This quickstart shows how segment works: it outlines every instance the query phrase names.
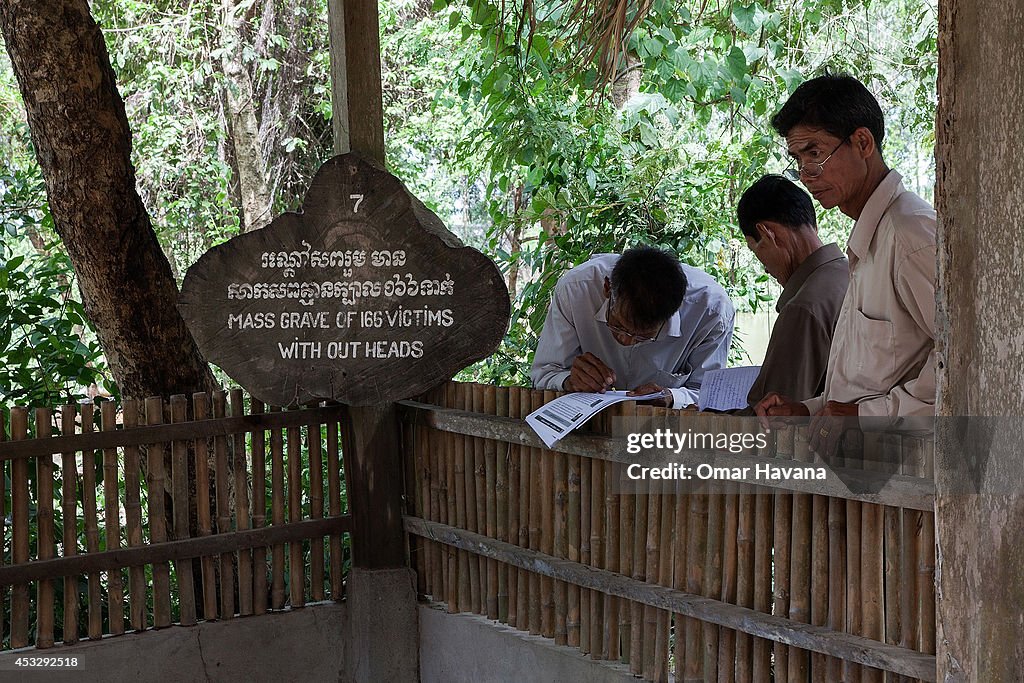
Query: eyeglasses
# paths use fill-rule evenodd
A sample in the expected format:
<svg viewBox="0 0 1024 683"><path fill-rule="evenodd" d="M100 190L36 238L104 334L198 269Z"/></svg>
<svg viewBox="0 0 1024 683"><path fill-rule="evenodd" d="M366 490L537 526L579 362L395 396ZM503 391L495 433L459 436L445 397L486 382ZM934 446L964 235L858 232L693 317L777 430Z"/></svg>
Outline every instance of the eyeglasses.
<svg viewBox="0 0 1024 683"><path fill-rule="evenodd" d="M809 178L816 178L822 175L824 165L835 153L841 147L850 139L847 135L821 162L807 162L794 168L793 165L796 160L791 158L789 167L783 171L783 175L789 179L795 182L800 180L802 176Z"/></svg>
<svg viewBox="0 0 1024 683"><path fill-rule="evenodd" d="M656 340L661 331L664 326L664 321L655 334L651 336L633 333L611 323L606 320L606 326L612 333L630 340L634 345L652 342ZM614 301L610 299L607 311L610 313L614 306Z"/></svg>

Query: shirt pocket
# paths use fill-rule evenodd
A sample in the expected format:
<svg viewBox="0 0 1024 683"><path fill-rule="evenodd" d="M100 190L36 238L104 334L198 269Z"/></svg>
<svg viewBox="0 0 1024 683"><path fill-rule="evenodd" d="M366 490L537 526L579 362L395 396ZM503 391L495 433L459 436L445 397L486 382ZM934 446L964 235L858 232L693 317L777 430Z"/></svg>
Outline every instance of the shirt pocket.
<svg viewBox="0 0 1024 683"><path fill-rule="evenodd" d="M861 310L854 308L853 313L854 326L852 344L857 372L866 388L872 388L882 393L887 393L895 381L895 335L894 326L891 321L872 318L864 314Z"/></svg>

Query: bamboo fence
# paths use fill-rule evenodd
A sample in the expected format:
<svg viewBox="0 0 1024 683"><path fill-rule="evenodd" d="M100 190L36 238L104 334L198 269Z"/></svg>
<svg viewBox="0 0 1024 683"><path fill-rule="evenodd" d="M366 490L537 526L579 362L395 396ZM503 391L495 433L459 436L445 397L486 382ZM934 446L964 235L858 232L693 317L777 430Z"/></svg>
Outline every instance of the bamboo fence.
<svg viewBox="0 0 1024 683"><path fill-rule="evenodd" d="M0 637L3 649L40 648L137 631L300 607L308 601L342 600L352 519L348 512L338 428L346 413L341 405L282 411L245 398L240 390L224 392L139 401L84 403L52 410L15 407L0 412L0 530L7 552L0 555Z"/></svg>
<svg viewBox="0 0 1024 683"><path fill-rule="evenodd" d="M931 441L919 436L885 434L846 439L844 472L864 483L877 475L886 487L856 494L840 482L795 480L766 483L644 483L627 490L620 484L621 464L630 462L621 437L634 430L728 432L743 429L742 419L622 404L609 409L548 451L521 418L553 397L551 392L451 383L415 401L403 401L413 475L408 480L416 495L405 521L421 592L455 612L474 612L576 648L593 658L621 661L635 674L651 681L744 681L935 680L933 487L927 465ZM808 465L814 461L804 429L792 427L772 431L767 449L716 455L716 465L748 466L769 461L779 465ZM871 473L879 449L894 450L904 469L894 475Z"/></svg>

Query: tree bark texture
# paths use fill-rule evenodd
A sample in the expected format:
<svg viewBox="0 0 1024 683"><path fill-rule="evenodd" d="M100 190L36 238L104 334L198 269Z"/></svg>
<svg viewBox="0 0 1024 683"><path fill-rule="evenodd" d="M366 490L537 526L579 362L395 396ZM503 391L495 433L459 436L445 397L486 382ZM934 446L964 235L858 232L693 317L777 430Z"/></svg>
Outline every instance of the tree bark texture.
<svg viewBox="0 0 1024 683"><path fill-rule="evenodd" d="M131 138L123 101L117 91L105 43L85 0L0 0L0 25L25 104L30 130L45 182L56 229L68 251L77 276L85 310L94 324L109 364L124 397L129 398L213 390L216 383L176 308L177 287L135 185L135 172L130 160Z"/></svg>
<svg viewBox="0 0 1024 683"><path fill-rule="evenodd" d="M247 19L245 13L237 7L235 0L225 0L222 4L223 20L223 49L221 66L225 79L225 95L228 126L234 149L234 169L237 175L242 213L241 231L246 232L264 227L272 220L272 197L260 150L255 89L249 73L243 60L243 25Z"/></svg>
<svg viewBox="0 0 1024 683"><path fill-rule="evenodd" d="M940 357L937 368L939 421L936 444L936 477L938 681L1024 681L1024 486L1024 424L1024 356L1022 264L1024 260L1024 189L1024 160L1020 142L1024 136L1024 5L1000 0L940 0L939 5L939 107L937 123L937 194L939 262L938 315Z"/></svg>

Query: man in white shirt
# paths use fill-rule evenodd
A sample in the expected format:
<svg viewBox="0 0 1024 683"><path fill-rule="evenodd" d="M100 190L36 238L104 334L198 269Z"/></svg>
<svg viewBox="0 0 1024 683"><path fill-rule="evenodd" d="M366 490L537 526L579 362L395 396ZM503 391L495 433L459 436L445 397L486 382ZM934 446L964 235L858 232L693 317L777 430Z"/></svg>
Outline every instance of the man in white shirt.
<svg viewBox="0 0 1024 683"><path fill-rule="evenodd" d="M638 247L617 255L599 255L564 274L555 287L530 374L535 388L597 392L618 388L644 393L663 392L667 404L680 409L696 402L704 372L726 366L733 327L734 309L724 289L702 270L682 264L667 252L649 247Z"/></svg>
<svg viewBox="0 0 1024 683"><path fill-rule="evenodd" d="M828 363L824 394L800 403L778 394L769 394L754 407L759 416L812 415L810 446L819 453L832 454L841 434L839 417L873 418L884 426L899 426L907 417L934 415L935 393L935 349L936 217L933 207L903 186L900 175L887 167L880 152L884 133L883 115L877 101L858 80L846 75L828 75L804 82L772 120L773 127L784 137L795 167L789 170L825 209L835 207L856 221L846 248L850 263L850 285L841 310Z"/></svg>

